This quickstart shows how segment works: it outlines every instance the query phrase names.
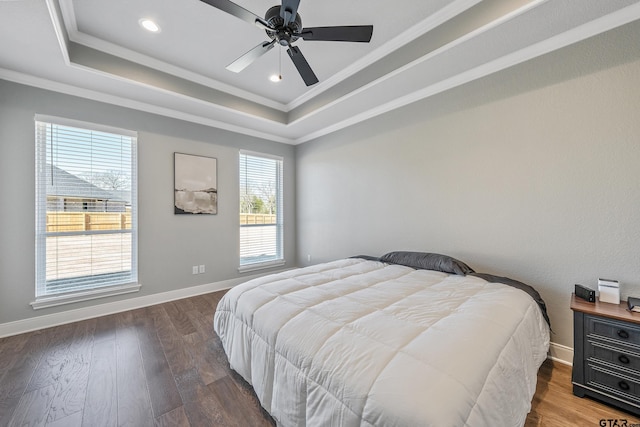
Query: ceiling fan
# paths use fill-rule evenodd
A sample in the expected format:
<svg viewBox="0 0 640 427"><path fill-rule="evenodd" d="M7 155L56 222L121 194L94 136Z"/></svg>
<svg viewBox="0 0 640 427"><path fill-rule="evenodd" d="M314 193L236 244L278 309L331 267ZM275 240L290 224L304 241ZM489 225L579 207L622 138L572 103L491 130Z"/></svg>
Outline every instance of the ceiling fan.
<svg viewBox="0 0 640 427"><path fill-rule="evenodd" d="M274 47L276 43L287 48L287 52L306 85L311 86L319 81L307 61L298 47L291 45L300 38L304 40L327 41L369 42L372 36L373 25L351 26L336 26L303 28L301 18L297 11L300 0L283 0L281 5L274 6L267 10L264 19L228 0L200 0L205 3L245 21L264 29L271 40L261 43L237 59L226 67L229 70L237 73L241 71Z"/></svg>

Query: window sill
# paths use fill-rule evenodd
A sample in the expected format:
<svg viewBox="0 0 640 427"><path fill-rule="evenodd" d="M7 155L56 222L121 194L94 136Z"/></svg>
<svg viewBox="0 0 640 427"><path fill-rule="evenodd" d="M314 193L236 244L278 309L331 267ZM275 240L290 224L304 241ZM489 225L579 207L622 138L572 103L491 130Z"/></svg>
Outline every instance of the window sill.
<svg viewBox="0 0 640 427"><path fill-rule="evenodd" d="M56 295L41 297L30 303L30 304L34 310L63 305L112 296L136 292L140 291L141 285L137 283L131 283L131 284L112 286L106 288Z"/></svg>
<svg viewBox="0 0 640 427"><path fill-rule="evenodd" d="M250 264L241 266L238 268L238 272L241 273L249 272L266 269L283 266L287 262L283 259L279 260L260 263Z"/></svg>

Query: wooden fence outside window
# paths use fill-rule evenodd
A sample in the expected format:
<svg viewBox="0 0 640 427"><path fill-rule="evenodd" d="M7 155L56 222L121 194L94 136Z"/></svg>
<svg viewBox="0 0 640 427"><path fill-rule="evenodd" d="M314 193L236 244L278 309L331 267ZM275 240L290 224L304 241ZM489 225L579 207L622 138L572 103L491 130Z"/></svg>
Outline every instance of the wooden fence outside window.
<svg viewBox="0 0 640 427"><path fill-rule="evenodd" d="M240 225L261 225L276 224L276 214L248 214L240 213Z"/></svg>
<svg viewBox="0 0 640 427"><path fill-rule="evenodd" d="M131 212L47 212L46 218L46 232L90 231L101 230L120 230L131 229Z"/></svg>

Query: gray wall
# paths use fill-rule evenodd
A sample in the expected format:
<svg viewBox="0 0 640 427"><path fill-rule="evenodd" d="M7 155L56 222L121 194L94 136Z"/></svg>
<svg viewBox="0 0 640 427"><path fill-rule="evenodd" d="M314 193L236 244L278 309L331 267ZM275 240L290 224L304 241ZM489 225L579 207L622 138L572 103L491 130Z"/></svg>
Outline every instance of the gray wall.
<svg viewBox="0 0 640 427"><path fill-rule="evenodd" d="M92 101L12 83L0 80L0 235L0 324L61 311L241 277L237 270L239 263L238 210L239 202L238 179L238 149L246 149L283 156L285 172L284 188L285 208L285 257L288 267L295 265L295 147ZM34 229L35 167L34 118L35 113L63 117L119 127L138 131L139 199L139 278L142 288L138 293L101 299L35 311L29 306L35 295L35 234ZM173 152L181 152L218 158L218 214L214 216L173 215ZM206 264L206 274L191 275L191 265Z"/></svg>
<svg viewBox="0 0 640 427"><path fill-rule="evenodd" d="M599 276L621 280L623 294L640 296L640 116L640 24L632 24L393 112L297 147L297 232L299 265L313 263L358 254L380 255L391 250L414 250L450 254L468 263L478 271L508 276L536 286L549 306L553 330L552 341L572 348L572 318L568 303L575 282L595 287Z"/></svg>
<svg viewBox="0 0 640 427"><path fill-rule="evenodd" d="M242 148L281 155L285 158L286 248L287 267L307 263L309 254L313 263L361 253L376 255L400 249L442 252L461 258L477 270L510 276L536 286L549 305L556 342L572 347L569 296L575 282L594 286L598 276L621 280L624 295L640 295L640 102L640 23L630 25L298 147L289 146L12 83L0 81L0 323L238 277L237 193L237 150ZM27 304L34 299L34 142L33 117L36 112L126 128L139 131L139 254L141 293L35 311ZM175 216L172 212L173 155L175 151L218 157L219 215L208 217ZM207 274L192 276L191 265L207 264Z"/></svg>

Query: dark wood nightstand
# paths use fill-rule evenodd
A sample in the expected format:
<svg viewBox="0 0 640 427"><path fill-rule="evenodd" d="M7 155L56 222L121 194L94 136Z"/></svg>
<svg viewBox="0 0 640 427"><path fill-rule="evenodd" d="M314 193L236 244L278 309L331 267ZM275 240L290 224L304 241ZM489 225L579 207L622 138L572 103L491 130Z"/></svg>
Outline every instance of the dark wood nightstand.
<svg viewBox="0 0 640 427"><path fill-rule="evenodd" d="M574 313L574 357L572 374L573 392L578 397L590 396L640 416L640 313L629 312L626 301L618 305L598 302L590 303L572 294L571 307Z"/></svg>

